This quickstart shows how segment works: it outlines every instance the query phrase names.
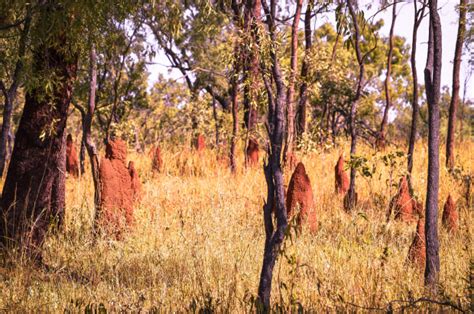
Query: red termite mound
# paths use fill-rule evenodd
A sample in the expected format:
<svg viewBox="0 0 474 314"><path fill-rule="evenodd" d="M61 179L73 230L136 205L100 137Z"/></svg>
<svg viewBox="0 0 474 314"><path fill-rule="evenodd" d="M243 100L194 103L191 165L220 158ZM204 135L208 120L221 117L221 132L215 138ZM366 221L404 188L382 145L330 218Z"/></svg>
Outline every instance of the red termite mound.
<svg viewBox="0 0 474 314"><path fill-rule="evenodd" d="M256 166L258 165L259 157L259 146L258 142L254 139L250 138L249 141L246 151L247 159L249 167L250 166Z"/></svg>
<svg viewBox="0 0 474 314"><path fill-rule="evenodd" d="M411 196L409 190L407 178L405 176L401 178L397 195L393 198L391 206L394 206L395 218L396 219L408 222L414 221L416 212L416 204L415 200Z"/></svg>
<svg viewBox="0 0 474 314"><path fill-rule="evenodd" d="M303 163L299 162L294 172L293 173L289 183L286 201L288 216L292 216L299 205L300 213L298 220L299 226L304 221L308 222L311 232L315 232L317 229L317 220L314 204L313 193L310 180L305 170Z"/></svg>
<svg viewBox="0 0 474 314"><path fill-rule="evenodd" d="M408 255L408 259L410 262L420 266L420 267L424 267L426 258L425 234L425 221L423 216L420 216L418 220L415 236L411 245L409 249Z"/></svg>
<svg viewBox="0 0 474 314"><path fill-rule="evenodd" d="M444 206L444 208L442 218L442 223L445 228L449 231L451 232L455 232L458 228L458 221L459 219L458 214L455 203L451 196L452 195L449 195Z"/></svg>
<svg viewBox="0 0 474 314"><path fill-rule="evenodd" d="M141 192L142 189L139 175L135 168L134 163L133 161L130 161L128 165L128 169L131 179L131 187L133 195L133 200L136 201L140 201L142 197Z"/></svg>
<svg viewBox="0 0 474 314"><path fill-rule="evenodd" d="M344 162L343 155L341 154L335 167L335 189L336 193L343 195L346 194L349 188L349 180L348 176L344 170Z"/></svg>
<svg viewBox="0 0 474 314"><path fill-rule="evenodd" d="M152 171L155 172L162 172L163 168L163 161L161 155L161 151L159 146L155 146L157 147L153 147L152 160Z"/></svg>
<svg viewBox="0 0 474 314"><path fill-rule="evenodd" d="M76 149L75 148L73 139L71 134L67 134L66 145L66 169L67 173L71 174L72 176L77 177L79 176L79 162Z"/></svg>
<svg viewBox="0 0 474 314"><path fill-rule="evenodd" d="M198 134L194 141L194 148L199 152L200 152L204 151L206 146L205 141L205 139L203 135L202 134Z"/></svg>
<svg viewBox="0 0 474 314"><path fill-rule="evenodd" d="M123 229L133 223L133 202L134 194L132 188L132 178L126 164L126 157L127 151L126 144L122 141L118 139L116 140L109 140L106 146L106 153L105 158L102 158L100 165L101 208L99 221L106 231L117 234Z"/></svg>

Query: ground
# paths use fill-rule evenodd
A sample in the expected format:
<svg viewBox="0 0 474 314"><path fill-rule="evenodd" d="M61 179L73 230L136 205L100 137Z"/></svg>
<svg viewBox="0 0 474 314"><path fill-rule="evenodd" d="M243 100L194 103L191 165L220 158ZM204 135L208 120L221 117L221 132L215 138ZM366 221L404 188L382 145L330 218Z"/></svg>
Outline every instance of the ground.
<svg viewBox="0 0 474 314"><path fill-rule="evenodd" d="M180 312L206 309L221 312L250 312L256 296L264 244L264 234L262 208L266 191L262 167L245 170L242 166L235 177L217 161L214 151L208 150L197 156L185 150L162 147L163 173L152 175L151 160L147 155L130 154L127 160L133 160L143 183L143 200L136 207L136 225L121 242L104 237L94 240L90 232L93 209L93 188L89 173L80 179L68 178L66 223L63 231L49 237L44 247L47 269L37 269L11 252L0 260L0 311L39 312L80 311L103 308L113 311L137 311L141 309ZM396 193L396 185L406 166L403 157L398 158L390 179L390 167L384 165L380 158L397 148L375 154L371 147L360 148L360 154L368 158L369 168L376 167L372 178L357 176L358 208L350 214L344 212L341 198L334 193L334 166L342 150L348 155L348 143L342 146L298 156L304 163L312 184L319 225L316 235L305 229L296 236L294 227L288 236L274 272L272 303L286 310L301 307L305 310L355 310L359 307L387 309L390 301L395 309L409 305L406 301L426 296L423 286L423 269L407 264L406 257L415 232L416 223L386 222L386 212L390 197ZM473 213L465 203L463 187L442 168L440 184L440 221L443 204L450 192L457 201L460 220L459 233L450 235L439 225L441 267L439 300L467 309L470 303L469 278L472 265L472 237ZM416 195L424 202L426 186L427 146L420 143L416 148L413 182ZM464 143L458 147L458 164L464 165L464 173L472 173L474 143ZM420 301L417 306L435 306ZM240 165L244 164L242 153L238 160ZM287 171L285 177L288 183L291 174Z"/></svg>

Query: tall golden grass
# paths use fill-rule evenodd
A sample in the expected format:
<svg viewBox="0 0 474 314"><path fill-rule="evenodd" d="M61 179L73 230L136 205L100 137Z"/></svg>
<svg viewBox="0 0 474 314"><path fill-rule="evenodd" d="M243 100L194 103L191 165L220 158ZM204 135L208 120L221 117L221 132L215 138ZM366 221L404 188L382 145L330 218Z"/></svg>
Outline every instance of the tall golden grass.
<svg viewBox="0 0 474 314"><path fill-rule="evenodd" d="M0 270L0 310L26 312L79 312L87 310L136 311L143 309L164 312L181 312L205 310L221 312L253 312L259 278L265 237L262 210L266 189L262 168L245 169L241 166L235 176L217 161L215 152L209 150L197 157L183 148L171 150L164 147L162 153L165 166L162 174L151 175L151 161L147 155L130 154L129 159L134 161L143 182L143 201L136 206L136 225L121 242L104 237L94 240L91 234L93 210L93 187L89 174L79 179L68 178L66 223L63 230L49 237L44 246L44 256L48 269L38 269L10 252L4 255ZM409 306L426 309L451 308L422 301L415 304L408 302L426 296L423 286L423 270L406 262L407 251L414 236L416 223L386 222L385 216L390 199L396 192L396 185L406 166L404 158L397 158L397 166L385 166L381 158L395 148L376 153L369 147L360 147L360 154L366 156L371 170L376 165L372 179L359 175L357 180L358 208L349 214L344 212L341 198L334 193L334 166L342 148L335 148L299 156L305 165L312 183L319 222L319 230L314 236L305 230L298 236L292 231L287 238L275 268L272 294L273 308L285 311L301 309L308 311L362 311L372 309L389 310ZM441 269L440 276L440 295L430 297L469 310L472 292L472 238L473 212L463 199L463 187L443 168L440 175L440 216L445 199L450 192L457 201L460 218L460 229L452 236L439 226ZM424 201L426 187L427 149L425 143L416 146L413 185L418 198ZM459 144L457 163L464 166L463 172L473 174L473 142ZM239 165L245 164L241 153L238 159ZM291 173L285 173L287 183ZM345 157L349 156L346 144Z"/></svg>

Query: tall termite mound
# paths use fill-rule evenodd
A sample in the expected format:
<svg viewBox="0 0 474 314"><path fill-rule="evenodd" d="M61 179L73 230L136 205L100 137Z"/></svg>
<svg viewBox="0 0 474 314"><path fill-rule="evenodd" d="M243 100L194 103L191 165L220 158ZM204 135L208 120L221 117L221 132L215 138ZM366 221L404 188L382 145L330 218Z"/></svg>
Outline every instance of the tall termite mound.
<svg viewBox="0 0 474 314"><path fill-rule="evenodd" d="M131 179L131 187L133 195L133 199L136 203L136 201L140 201L142 197L142 188L140 178L133 161L130 161L128 165L128 169Z"/></svg>
<svg viewBox="0 0 474 314"><path fill-rule="evenodd" d="M335 167L335 189L336 193L343 195L346 194L349 188L349 180L348 176L344 170L344 161L342 153L339 158Z"/></svg>
<svg viewBox="0 0 474 314"><path fill-rule="evenodd" d="M106 154L100 163L100 184L101 196L99 222L106 231L112 233L119 233L125 228L133 224L133 205L134 193L132 187L132 178L126 164L126 159L127 151L126 144L117 138L116 140L109 140L106 146Z"/></svg>
<svg viewBox="0 0 474 314"><path fill-rule="evenodd" d="M299 226L304 222L308 223L311 232L315 232L318 226L314 203L313 193L310 180L307 174L304 166L302 162L299 162L296 167L292 175L288 188L286 202L288 217L290 217L295 214L296 209L299 208L300 212L297 221Z"/></svg>
<svg viewBox="0 0 474 314"><path fill-rule="evenodd" d="M425 220L423 215L420 215L417 224L415 236L411 245L409 249L408 256L408 261L412 263L421 267L424 267L426 258L425 232Z"/></svg>
<svg viewBox="0 0 474 314"><path fill-rule="evenodd" d="M411 222L415 220L416 213L417 211L416 206L416 202L411 196L409 190L408 182L406 176L401 178L397 194L394 197L391 202L390 207L394 209L395 215L395 219L407 222Z"/></svg>
<svg viewBox="0 0 474 314"><path fill-rule="evenodd" d="M247 160L249 166L256 166L258 165L259 157L259 146L258 142L254 139L250 137L246 151Z"/></svg>
<svg viewBox="0 0 474 314"><path fill-rule="evenodd" d="M205 150L206 146L205 139L203 135L202 134L198 134L196 138L194 139L193 144L194 147L197 152L202 152Z"/></svg>
<svg viewBox="0 0 474 314"><path fill-rule="evenodd" d="M450 194L449 195L444 206L444 208L442 218L442 223L445 228L450 232L454 232L457 231L459 222L457 221L459 220L458 213L456 207L456 205L453 199Z"/></svg>
<svg viewBox="0 0 474 314"><path fill-rule="evenodd" d="M161 150L159 146L157 146L152 148L152 170L153 172L157 172L159 173L163 171L163 161L161 155Z"/></svg>
<svg viewBox="0 0 474 314"><path fill-rule="evenodd" d="M66 144L66 169L67 173L68 173L74 177L78 177L79 175L79 162L76 149L74 143L71 133L67 135Z"/></svg>

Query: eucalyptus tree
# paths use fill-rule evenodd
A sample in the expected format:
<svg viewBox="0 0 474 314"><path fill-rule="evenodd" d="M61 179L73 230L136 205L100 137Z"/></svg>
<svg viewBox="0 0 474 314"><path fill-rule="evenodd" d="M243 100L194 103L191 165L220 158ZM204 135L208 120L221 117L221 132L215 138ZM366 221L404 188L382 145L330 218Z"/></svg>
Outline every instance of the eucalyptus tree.
<svg viewBox="0 0 474 314"><path fill-rule="evenodd" d="M262 266L258 291L258 296L265 312L269 311L273 272L280 247L284 240L286 230L288 225L283 182L283 174L281 164L283 137L284 139L285 113L286 90L278 56L277 37L277 0L271 0L270 3L262 1L265 14L266 31L259 39L260 50L268 57L262 56L262 77L265 87L268 101L267 128L269 143L267 147L268 160L264 165L264 171L267 187L267 198L263 208L265 232L265 242ZM276 227L272 222L276 217Z"/></svg>
<svg viewBox="0 0 474 314"><path fill-rule="evenodd" d="M81 53L87 46L87 40L84 31L96 31L110 18L124 19L135 7L136 3L125 1L112 7L106 1L88 2L46 0L36 3L36 12L31 22L31 46L32 56L30 78L25 86L26 91L24 108L15 139L15 143L2 195L2 218L0 222L0 239L3 244L19 247L38 262L42 261L41 248L49 227L54 220L62 220L64 209L65 188L64 184L65 162L65 131L70 103L77 74L78 63Z"/></svg>
<svg viewBox="0 0 474 314"><path fill-rule="evenodd" d="M385 146L385 137L386 127L388 120L388 114L391 107L390 83L392 67L392 61L394 44L393 42L394 32L397 15L397 1L399 0L394 0L392 4L392 17L390 30L389 35L389 47L387 55L387 60L386 77L384 81L385 105L382 121L380 126L379 135L378 141L380 146Z"/></svg>
<svg viewBox="0 0 474 314"><path fill-rule="evenodd" d="M411 68L412 76L412 97L411 101L412 109L411 125L408 149L407 168L409 174L408 179L409 185L411 190L411 175L413 167L413 159L415 143L418 131L417 130L417 124L419 112L418 95L418 77L416 67L416 59L417 37L419 27L424 17L425 11L427 4L427 0L421 0L421 7L418 7L418 1L413 1L414 9L414 19L412 35L412 41L410 59Z"/></svg>
<svg viewBox="0 0 474 314"><path fill-rule="evenodd" d="M452 94L449 111L448 129L446 143L446 167L453 170L455 163L454 149L455 135L455 129L456 117L458 109L458 105L460 100L459 92L460 86L460 69L462 58L462 53L466 28L466 15L468 7L468 0L460 0L459 7L459 12L458 29L456 41L453 68L452 90Z"/></svg>
<svg viewBox="0 0 474 314"><path fill-rule="evenodd" d="M437 0L429 0L429 34L427 60L424 75L429 117L428 152L428 163L427 184L426 207L425 216L426 252L425 283L430 289L435 290L438 282L440 269L438 227L439 160L439 142L440 120L440 106L439 108L442 59L442 32Z"/></svg>
<svg viewBox="0 0 474 314"><path fill-rule="evenodd" d="M302 134L306 132L307 103L308 93L308 82L307 84L308 76L308 59L310 55L310 51L312 46L312 36L311 23L314 6L314 0L309 0L306 7L304 22L304 30L305 50L305 54L302 63L300 77L301 83L299 87L299 98L298 105L296 111L296 128L297 138L301 138Z"/></svg>
<svg viewBox="0 0 474 314"><path fill-rule="evenodd" d="M287 162L293 150L295 129L295 91L296 75L298 63L298 30L303 2L302 0L296 0L296 7L291 28L291 41L290 45L291 49L290 56L290 72L288 82L286 105L287 116L285 149L284 154L285 163Z"/></svg>
<svg viewBox="0 0 474 314"><path fill-rule="evenodd" d="M377 48L377 37L374 38L374 47L363 54L361 47L361 33L360 22L364 22L363 15L357 12L354 5L357 2L353 0L347 0L347 5L353 30L353 33L351 34L350 41L354 48L356 55L357 62L359 70L357 80L356 91L353 98L351 100L350 114L349 118L351 139L350 151L351 159L355 157L357 152L357 126L356 124L357 106L363 95L363 91L365 84L365 66L366 58ZM355 207L357 200L356 186L355 182L356 178L356 170L353 164L351 165L349 190L348 191L344 201L346 210L350 210Z"/></svg>
<svg viewBox="0 0 474 314"><path fill-rule="evenodd" d="M14 44L11 43L12 40L2 38L2 43L6 49L1 55L2 67L6 73L0 73L0 89L3 94L4 99L3 120L0 137L0 177L3 177L5 166L11 152L9 149L9 141L12 137L12 130L11 123L14 103L17 95L17 90L23 84L24 76L25 58L27 58L27 48L30 28L33 11L32 5L28 3L6 12L11 13L19 14L25 17L16 22L14 15L9 17L14 20L2 27L2 35L4 34L5 38L14 37ZM4 19L9 20L5 16Z"/></svg>

